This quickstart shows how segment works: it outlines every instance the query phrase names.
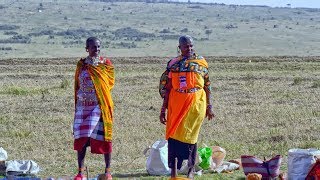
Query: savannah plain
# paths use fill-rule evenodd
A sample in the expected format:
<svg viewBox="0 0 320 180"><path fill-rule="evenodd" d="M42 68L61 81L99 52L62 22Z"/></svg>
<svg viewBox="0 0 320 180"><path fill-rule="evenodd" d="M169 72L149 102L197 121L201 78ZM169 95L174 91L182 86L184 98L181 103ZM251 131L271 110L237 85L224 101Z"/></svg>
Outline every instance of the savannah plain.
<svg viewBox="0 0 320 180"><path fill-rule="evenodd" d="M103 48L101 54L110 57L116 67L116 82L113 92L115 108L113 151L111 164L115 179L166 179L166 177L152 177L147 175L145 169L146 158L143 154L143 150L155 141L164 137L164 127L159 121L158 117L162 101L158 93L159 78L170 58L176 56L177 38L182 34L188 34L194 37L196 51L207 58L213 88L214 110L217 117L212 121L204 120L198 143L200 147L217 145L223 147L227 152L226 160L239 158L244 154L270 158L278 154L283 156L281 171L287 171L287 151L292 148L320 148L320 66L320 9L300 9L244 6L231 6L214 4L160 3L132 2L116 2L41 0L18 0L12 1L0 0L0 100L0 145L8 152L9 160L33 160L39 164L41 170L38 176L42 178L53 177L73 177L77 171L76 154L73 150L72 124L74 109L74 92L73 87L75 66L80 57L87 56L84 47L85 39L90 36L97 36L102 40ZM92 178L103 171L104 164L102 155L93 155L88 152L85 164L89 167L89 174ZM207 173L195 179L245 179L242 170L219 174Z"/></svg>

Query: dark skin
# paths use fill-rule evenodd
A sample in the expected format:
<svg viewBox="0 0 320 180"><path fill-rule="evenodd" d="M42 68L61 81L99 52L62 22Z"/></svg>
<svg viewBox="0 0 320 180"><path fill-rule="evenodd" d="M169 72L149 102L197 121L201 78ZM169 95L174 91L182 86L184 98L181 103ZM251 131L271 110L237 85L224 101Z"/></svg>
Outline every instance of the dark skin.
<svg viewBox="0 0 320 180"><path fill-rule="evenodd" d="M89 56L92 57L98 57L100 53L100 41L98 40L94 41L91 41L89 42L87 48L86 46L86 51L87 51Z"/></svg>
<svg viewBox="0 0 320 180"><path fill-rule="evenodd" d="M166 109L168 108L169 94L172 88L172 79L170 78L169 77L166 87L167 90L163 100L162 110L161 111L159 119L162 124L166 125L167 120L166 117ZM193 49L193 45L192 41L185 41L180 43L178 47L180 49L181 53L182 56L187 58L191 57L194 53ZM213 119L215 116L213 112L212 108L207 108L206 111L206 118L209 120ZM207 87L204 87L204 90L206 94L207 105L211 105L210 97L211 93ZM188 173L188 178L193 179L194 177L194 170L193 168L189 168ZM177 173L175 168L171 172L171 177L176 177Z"/></svg>
<svg viewBox="0 0 320 180"><path fill-rule="evenodd" d="M89 42L87 48L86 46L86 51L87 51L89 56L92 57L98 57L100 52L100 41L98 40L94 41L91 41ZM89 140L84 147L79 151L77 153L78 162L79 172L80 173L82 174L85 168L84 165L84 161L86 153L86 149L88 145L89 147ZM106 153L108 154L104 154L105 166L106 166L105 173L110 173L110 167L111 157L111 153Z"/></svg>

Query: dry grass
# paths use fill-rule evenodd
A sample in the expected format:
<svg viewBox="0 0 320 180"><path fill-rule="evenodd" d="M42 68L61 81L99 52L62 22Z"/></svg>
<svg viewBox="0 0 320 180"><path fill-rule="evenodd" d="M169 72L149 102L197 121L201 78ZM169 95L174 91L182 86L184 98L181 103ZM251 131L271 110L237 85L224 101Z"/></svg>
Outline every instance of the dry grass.
<svg viewBox="0 0 320 180"><path fill-rule="evenodd" d="M320 93L319 89L320 73L320 57L314 57L208 57L211 78L213 83L215 120L204 122L199 141L199 146L208 145L218 145L226 149L227 153L226 159L238 158L243 154L255 155L261 158L280 154L285 157L281 168L286 169L286 159L287 151L291 148L320 148L320 143L318 130L320 126ZM73 139L71 133L71 127L74 109L73 76L77 59L66 58L64 59L5 59L0 61L0 106L1 110L0 119L0 144L8 153L10 160L29 159L36 161L42 167L41 177L58 177L76 174L76 156L72 148ZM112 168L119 178L137 177L143 179L151 179L145 173L145 158L142 151L156 140L163 138L164 126L159 123L158 116L161 100L157 89L159 77L163 70L168 59L163 57L144 57L142 58L112 58L116 68L116 85L113 91L113 95L115 103L114 148L112 156ZM86 165L90 167L90 175L97 174L103 171L103 156L87 154ZM199 179L233 179L243 177L242 172L238 170L234 175L204 175Z"/></svg>

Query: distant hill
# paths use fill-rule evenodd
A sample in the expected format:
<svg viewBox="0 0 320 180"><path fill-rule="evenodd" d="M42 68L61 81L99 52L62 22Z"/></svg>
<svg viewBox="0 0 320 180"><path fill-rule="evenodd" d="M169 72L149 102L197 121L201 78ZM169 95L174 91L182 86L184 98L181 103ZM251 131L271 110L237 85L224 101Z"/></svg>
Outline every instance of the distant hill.
<svg viewBox="0 0 320 180"><path fill-rule="evenodd" d="M204 2L194 2L191 0L186 1L172 0L90 0L88 1L101 2L107 2L111 3L120 2L137 2L154 3L162 3L179 4L194 4L211 5L221 5L223 6L227 4L222 3ZM257 7L268 7L270 6L262 5L228 5L231 6L240 6Z"/></svg>
<svg viewBox="0 0 320 180"><path fill-rule="evenodd" d="M206 56L264 56L285 55L308 56L320 55L319 31L320 27L320 10L305 8L273 8L265 6L244 6L209 3L180 3L163 0L156 1L150 0L124 1L88 0L70 1L54 0L46 2L39 0L25 2L13 1L9 3L0 3L0 9L2 13L0 20L0 53L2 58L11 57L76 57L85 55L84 46L85 39L90 36L97 36L102 40L104 47L102 53L108 56L175 56L178 37L183 34L188 34L194 37L197 52Z"/></svg>

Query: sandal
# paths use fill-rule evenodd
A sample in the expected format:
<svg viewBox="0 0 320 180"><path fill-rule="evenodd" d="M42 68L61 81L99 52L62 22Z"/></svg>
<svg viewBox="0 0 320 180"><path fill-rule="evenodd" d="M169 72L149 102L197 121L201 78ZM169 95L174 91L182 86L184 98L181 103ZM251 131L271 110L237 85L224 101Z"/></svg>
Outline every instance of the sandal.
<svg viewBox="0 0 320 180"><path fill-rule="evenodd" d="M112 176L110 172L109 172L105 174L106 178L106 180L112 180Z"/></svg>
<svg viewBox="0 0 320 180"><path fill-rule="evenodd" d="M112 180L112 176L110 170L111 172L110 168L106 168L105 173L105 179L108 180Z"/></svg>
<svg viewBox="0 0 320 180"><path fill-rule="evenodd" d="M79 172L74 178L74 180L87 180L87 177L81 173L84 171L87 171L87 168L79 168Z"/></svg>
<svg viewBox="0 0 320 180"><path fill-rule="evenodd" d="M80 173L78 174L74 177L74 180L87 180L86 176L84 176L84 175Z"/></svg>

